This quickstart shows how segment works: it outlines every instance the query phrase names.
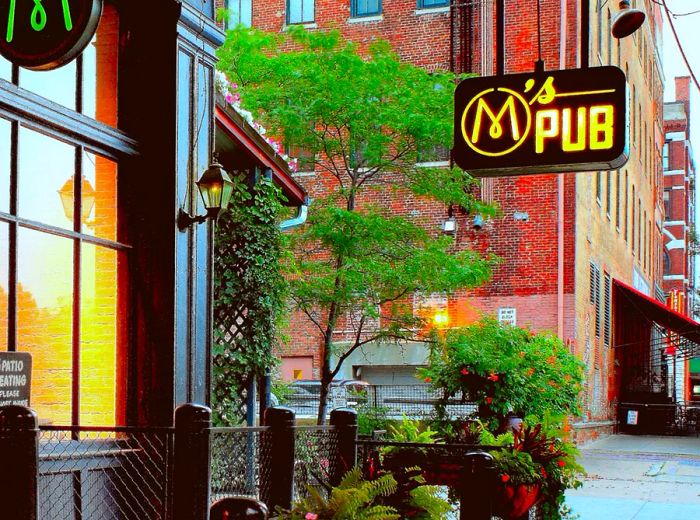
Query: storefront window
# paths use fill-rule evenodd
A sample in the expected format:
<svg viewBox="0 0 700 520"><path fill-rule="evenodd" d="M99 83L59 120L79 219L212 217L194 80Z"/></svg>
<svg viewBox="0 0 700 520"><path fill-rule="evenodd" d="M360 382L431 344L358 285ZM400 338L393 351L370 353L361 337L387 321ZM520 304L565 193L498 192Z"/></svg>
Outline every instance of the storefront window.
<svg viewBox="0 0 700 520"><path fill-rule="evenodd" d="M126 255L129 247L117 242L117 162L18 124L18 132L13 133L9 121L0 118L0 189L0 350L17 350L31 353L33 360L31 403L43 424L115 425L125 404L116 404L122 373L117 361L120 354L118 269L120 255ZM9 179L17 177L17 204L12 204ZM9 160L12 149L18 150L18 159L15 164ZM82 194L76 205L75 193ZM16 306L8 305L14 298Z"/></svg>
<svg viewBox="0 0 700 520"><path fill-rule="evenodd" d="M26 128L20 128L19 137L19 153L18 180L19 190L18 215L24 218L59 227L73 229L72 216L73 200L72 177L75 170L75 147Z"/></svg>
<svg viewBox="0 0 700 520"><path fill-rule="evenodd" d="M4 58L0 56L0 78L7 81L11 81L11 74L12 68L11 63Z"/></svg>
<svg viewBox="0 0 700 520"><path fill-rule="evenodd" d="M72 382L72 354L73 240L19 227L17 240L17 350L31 353L33 362L31 405L36 411L41 423L71 424ZM9 251L5 246L3 252Z"/></svg>
<svg viewBox="0 0 700 520"><path fill-rule="evenodd" d="M108 1L104 6L99 25L92 41L78 58L59 68L48 71L36 71L20 68L19 79L19 86L67 108L75 110L104 123L113 126L117 126L117 86L119 23L118 10ZM9 81L11 77L11 68L8 63L0 61L0 77ZM4 71L6 63L8 70Z"/></svg>

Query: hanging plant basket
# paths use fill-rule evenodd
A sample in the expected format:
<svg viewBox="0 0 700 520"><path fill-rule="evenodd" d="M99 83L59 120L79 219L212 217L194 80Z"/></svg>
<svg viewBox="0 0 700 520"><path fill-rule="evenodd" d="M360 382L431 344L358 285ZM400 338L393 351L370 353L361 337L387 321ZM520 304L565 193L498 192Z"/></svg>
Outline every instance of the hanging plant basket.
<svg viewBox="0 0 700 520"><path fill-rule="evenodd" d="M514 485L506 484L500 488L495 503L495 513L504 520L514 520L521 517L527 513L532 507L538 503L541 498L541 488L540 484L534 484L528 485L524 484Z"/></svg>

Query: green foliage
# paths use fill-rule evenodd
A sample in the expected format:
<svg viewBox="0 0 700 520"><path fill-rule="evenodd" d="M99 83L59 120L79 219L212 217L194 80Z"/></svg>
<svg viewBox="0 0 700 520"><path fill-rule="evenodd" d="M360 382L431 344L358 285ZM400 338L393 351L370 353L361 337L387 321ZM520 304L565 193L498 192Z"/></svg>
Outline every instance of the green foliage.
<svg viewBox="0 0 700 520"><path fill-rule="evenodd" d="M284 405L288 402L289 398L294 392L291 382L287 382L279 378L274 378L271 385L271 393L277 397L279 405Z"/></svg>
<svg viewBox="0 0 700 520"><path fill-rule="evenodd" d="M388 430L390 426L396 422L386 416L390 410L388 407L378 406L376 407L365 403L358 405L355 409L357 413L358 434L363 435L370 435L376 430Z"/></svg>
<svg viewBox="0 0 700 520"><path fill-rule="evenodd" d="M397 442L430 443L434 443L437 432L431 430L430 426L422 426L419 421L409 419L404 415L401 422L395 425L389 426L389 440Z"/></svg>
<svg viewBox="0 0 700 520"><path fill-rule="evenodd" d="M310 517L319 520L396 520L400 518L395 509L380 503L381 498L388 496L395 492L397 488L397 482L391 474L386 474L372 481L363 480L359 468L354 468L345 475L339 486L331 489L330 496L326 499L314 487L308 486L309 496L294 504L292 511L278 511L276 519L281 520L306 520Z"/></svg>
<svg viewBox="0 0 700 520"><path fill-rule="evenodd" d="M220 70L238 84L242 105L287 145L300 148L313 158L315 169L321 172L328 195L315 201L307 225L293 235L290 246L294 254L286 256L291 302L317 326L322 341L321 390L319 421L324 421L328 385L350 353L365 344L424 340L425 319L414 315L410 299L413 293L450 292L479 285L490 277L490 261L471 251L455 251L453 239L426 232L417 220L392 215L390 208L367 205L379 192L389 190L393 198L428 198L488 215L495 211L470 195L471 177L463 171L419 167L415 165L421 150L450 147L452 142L454 74L430 73L419 67L401 62L386 42L376 41L362 49L342 38L338 32L308 31L295 25L283 34L268 34L258 30L238 28L228 32L225 44L218 50ZM340 319L351 314L354 322L346 326L354 339L341 345L333 336Z"/></svg>
<svg viewBox="0 0 700 520"><path fill-rule="evenodd" d="M419 376L444 392L445 399L462 391L479 405L479 417L492 429L496 429L507 413L511 410L522 416L544 417L548 413L559 415L573 415L579 412L579 398L582 387L584 364L570 352L557 337L551 334L537 334L525 329L501 324L491 318L486 318L470 326L447 331L445 335L437 338L437 344L433 347L428 368L419 370Z"/></svg>
<svg viewBox="0 0 700 520"><path fill-rule="evenodd" d="M212 403L216 425L233 425L241 422L242 396L251 378L267 374L276 366L277 360L273 352L278 340L280 320L284 318L286 283L279 269L279 259L282 248L282 237L276 222L281 206L281 192L270 182L262 178L250 191L242 180L236 181L229 211L221 215L216 228L214 270L214 318L213 385Z"/></svg>

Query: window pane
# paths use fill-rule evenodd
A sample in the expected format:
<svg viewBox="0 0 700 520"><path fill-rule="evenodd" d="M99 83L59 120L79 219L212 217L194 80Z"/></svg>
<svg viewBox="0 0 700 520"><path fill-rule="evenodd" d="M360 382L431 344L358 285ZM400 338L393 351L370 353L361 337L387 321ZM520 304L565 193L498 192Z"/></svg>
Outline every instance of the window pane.
<svg viewBox="0 0 700 520"><path fill-rule="evenodd" d="M63 66L53 70L47 71L32 71L24 68L20 68L19 85L24 88L66 107L75 110L76 106L76 59Z"/></svg>
<svg viewBox="0 0 700 520"><path fill-rule="evenodd" d="M288 0L288 23L302 23L302 0Z"/></svg>
<svg viewBox="0 0 700 520"><path fill-rule="evenodd" d="M8 347L7 343L8 333L8 265L9 253L8 226L5 222L0 222L0 351L6 351Z"/></svg>
<svg viewBox="0 0 700 520"><path fill-rule="evenodd" d="M119 32L119 18L115 7L109 4L105 4L98 28L91 44L87 46L83 54L84 85L83 90L83 113L108 125L117 127L117 87Z"/></svg>
<svg viewBox="0 0 700 520"><path fill-rule="evenodd" d="M0 118L0 211L5 212L9 212L9 194L10 172L10 168L11 126L10 122L4 119Z"/></svg>
<svg viewBox="0 0 700 520"><path fill-rule="evenodd" d="M12 66L10 62L4 58L0 56L0 78L7 81L11 81L11 76Z"/></svg>
<svg viewBox="0 0 700 520"><path fill-rule="evenodd" d="M19 163L18 167L19 191L18 212L20 216L55 226L72 229L73 201L73 179L75 163L75 151L74 147L44 135L25 128L21 128L19 138Z"/></svg>
<svg viewBox="0 0 700 520"><path fill-rule="evenodd" d="M82 165L84 182L83 183L82 204L83 222L82 229L83 233L111 240L116 240L117 219L117 164L110 160L88 152L83 152L83 160Z"/></svg>
<svg viewBox="0 0 700 520"><path fill-rule="evenodd" d="M80 354L81 371L80 390L80 424L85 425L116 425L117 321L117 251L84 243L81 251L81 282L80 325L81 329Z"/></svg>
<svg viewBox="0 0 700 520"><path fill-rule="evenodd" d="M70 424L71 416L72 346L73 256L73 241L28 229L19 228L18 235L17 340L18 350L31 353L33 360L32 391L31 407L36 410L42 423Z"/></svg>

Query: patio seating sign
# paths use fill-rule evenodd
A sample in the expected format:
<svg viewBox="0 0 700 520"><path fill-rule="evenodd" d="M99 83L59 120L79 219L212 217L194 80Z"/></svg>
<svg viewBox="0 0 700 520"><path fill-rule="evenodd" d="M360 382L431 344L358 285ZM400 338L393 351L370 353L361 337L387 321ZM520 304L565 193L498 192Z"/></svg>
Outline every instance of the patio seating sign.
<svg viewBox="0 0 700 520"><path fill-rule="evenodd" d="M92 39L97 28L102 10L103 0L6 0L0 3L0 54L12 63L33 70L50 70L64 65L79 55Z"/></svg>
<svg viewBox="0 0 700 520"><path fill-rule="evenodd" d="M30 402L31 374L32 362L31 354L24 352L0 352L0 406L15 405L29 406Z"/></svg>
<svg viewBox="0 0 700 520"><path fill-rule="evenodd" d="M498 76L469 78L462 81L455 90L454 143L452 156L457 165L476 177L511 176L535 173L553 173L618 169L628 160L627 125L627 90L625 74L619 67L606 66L593 68L544 71Z"/></svg>
<svg viewBox="0 0 700 520"><path fill-rule="evenodd" d="M627 424L630 425L637 425L638 423L638 411L636 410L628 410L627 415Z"/></svg>

